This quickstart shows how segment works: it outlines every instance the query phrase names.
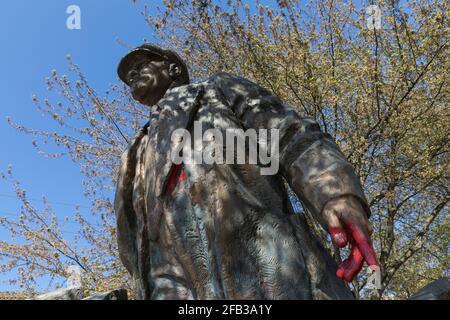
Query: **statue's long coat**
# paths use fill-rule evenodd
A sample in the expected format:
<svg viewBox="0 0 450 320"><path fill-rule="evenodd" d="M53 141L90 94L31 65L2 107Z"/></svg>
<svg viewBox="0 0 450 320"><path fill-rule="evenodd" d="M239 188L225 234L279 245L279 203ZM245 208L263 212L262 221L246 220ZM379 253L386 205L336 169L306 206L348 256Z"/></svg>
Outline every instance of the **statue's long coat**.
<svg viewBox="0 0 450 320"><path fill-rule="evenodd" d="M322 223L320 214L327 201L341 195L355 195L366 205L364 194L352 167L328 134L323 133L314 121L299 114L265 89L245 79L225 73L218 73L204 82L170 89L158 104L160 111L150 113L150 123L134 139L122 157L115 199L119 252L123 263L132 276L138 299L351 299L352 295L343 282L335 276L336 265L309 229L302 214L293 214L283 179L287 181L309 211ZM167 190L169 177L176 167L171 161L171 133L178 128L191 129L193 121L202 121L203 129L216 128L223 132L228 128L280 129L280 172L275 175L261 175L259 164L184 164L185 181L181 180L174 190Z"/></svg>

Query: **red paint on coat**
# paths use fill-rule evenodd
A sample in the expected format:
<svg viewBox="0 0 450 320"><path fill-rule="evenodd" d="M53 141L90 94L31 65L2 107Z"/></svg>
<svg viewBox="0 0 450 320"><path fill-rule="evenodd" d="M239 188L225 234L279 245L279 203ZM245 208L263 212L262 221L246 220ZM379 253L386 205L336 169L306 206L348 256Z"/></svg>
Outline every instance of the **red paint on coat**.
<svg viewBox="0 0 450 320"><path fill-rule="evenodd" d="M170 171L168 181L167 179L166 191L170 194L172 193L178 184L186 180L187 176L184 167L180 164L176 164L174 165L173 165Z"/></svg>

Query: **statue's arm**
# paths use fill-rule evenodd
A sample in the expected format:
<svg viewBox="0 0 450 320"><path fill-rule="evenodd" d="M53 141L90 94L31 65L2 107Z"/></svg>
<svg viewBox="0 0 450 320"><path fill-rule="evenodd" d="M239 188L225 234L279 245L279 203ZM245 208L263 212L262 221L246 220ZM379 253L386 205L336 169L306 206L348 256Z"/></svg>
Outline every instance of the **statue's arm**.
<svg viewBox="0 0 450 320"><path fill-rule="evenodd" d="M319 126L313 119L302 116L291 107L282 103L278 98L265 89L248 80L225 73L219 73L213 76L213 80L223 99L233 111L245 129L279 129L279 159L280 171L305 206L330 234L337 247L345 247L349 242L351 247L350 256L338 267L337 276L350 282L361 269L365 260L374 270L379 269L377 258L370 240L371 227L368 219L370 212L361 184L352 166L348 161L330 135L321 131Z"/></svg>
<svg viewBox="0 0 450 320"><path fill-rule="evenodd" d="M326 203L332 199L345 195L351 195L359 199L363 206L368 216L369 212L363 190L351 164L347 160L329 134L322 132L318 124L311 118L302 116L291 107L281 102L278 98L262 87L246 79L225 73L214 74L214 80L221 93L223 98L233 110L245 129L251 128L278 129L279 133L280 169L282 174L299 197L320 223L324 224L322 213Z"/></svg>

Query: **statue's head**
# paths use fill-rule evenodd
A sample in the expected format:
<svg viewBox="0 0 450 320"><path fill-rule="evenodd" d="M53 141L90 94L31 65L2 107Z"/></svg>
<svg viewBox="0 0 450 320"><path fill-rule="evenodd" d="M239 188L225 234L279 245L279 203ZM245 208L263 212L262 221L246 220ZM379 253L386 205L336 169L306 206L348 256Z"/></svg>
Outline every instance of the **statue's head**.
<svg viewBox="0 0 450 320"><path fill-rule="evenodd" d="M149 44L145 44L134 49L122 58L118 67L118 77L131 88L133 98L143 104L151 106L157 103L164 95L168 89L182 85L189 84L189 75L187 67L185 63L175 51L168 50Z"/></svg>

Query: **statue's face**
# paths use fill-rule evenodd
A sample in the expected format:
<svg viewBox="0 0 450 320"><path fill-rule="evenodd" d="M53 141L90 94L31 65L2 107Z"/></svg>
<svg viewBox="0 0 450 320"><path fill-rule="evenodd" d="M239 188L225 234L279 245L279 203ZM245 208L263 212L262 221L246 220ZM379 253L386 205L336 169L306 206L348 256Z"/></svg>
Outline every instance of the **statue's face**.
<svg viewBox="0 0 450 320"><path fill-rule="evenodd" d="M142 61L136 62L127 74L127 81L130 87L133 98L143 104L151 106L154 105L162 98L173 81L169 71L170 65L168 61L156 57L153 59L146 59Z"/></svg>

